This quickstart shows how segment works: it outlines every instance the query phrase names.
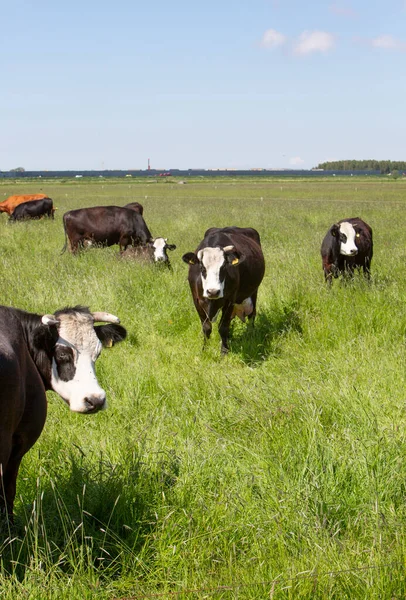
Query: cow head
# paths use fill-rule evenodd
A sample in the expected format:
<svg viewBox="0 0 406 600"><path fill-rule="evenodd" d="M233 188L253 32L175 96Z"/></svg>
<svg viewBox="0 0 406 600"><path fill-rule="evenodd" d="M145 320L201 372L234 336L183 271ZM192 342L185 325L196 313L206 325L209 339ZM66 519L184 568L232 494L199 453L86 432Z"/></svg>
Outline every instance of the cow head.
<svg viewBox="0 0 406 600"><path fill-rule="evenodd" d="M110 347L125 338L126 330L118 324L120 319L108 313L100 312L91 313L87 308L78 306L61 310L52 315L42 315L42 339L48 338L47 355L51 362L49 382L49 388L58 393L74 412L87 413L94 413L106 407L106 394L97 381L95 370L95 362L100 354L103 346ZM95 322L105 322L109 325L95 325Z"/></svg>
<svg viewBox="0 0 406 600"><path fill-rule="evenodd" d="M151 249L153 249L153 258L154 262L159 263L169 263L169 258L167 254L167 250L171 251L176 249L176 245L167 243L167 238L158 237L151 241Z"/></svg>
<svg viewBox="0 0 406 600"><path fill-rule="evenodd" d="M197 254L190 252L182 256L183 261L191 265L199 264L200 268L203 291L203 297L210 299L218 299L223 298L226 278L226 274L230 269L239 265L243 260L243 256L238 253L233 245L222 247L208 247L198 250Z"/></svg>
<svg viewBox="0 0 406 600"><path fill-rule="evenodd" d="M352 224L346 221L342 222L342 223L333 225L330 230L331 234L337 239L340 245L340 254L346 256L355 256L358 252L358 248L355 242L357 234Z"/></svg>

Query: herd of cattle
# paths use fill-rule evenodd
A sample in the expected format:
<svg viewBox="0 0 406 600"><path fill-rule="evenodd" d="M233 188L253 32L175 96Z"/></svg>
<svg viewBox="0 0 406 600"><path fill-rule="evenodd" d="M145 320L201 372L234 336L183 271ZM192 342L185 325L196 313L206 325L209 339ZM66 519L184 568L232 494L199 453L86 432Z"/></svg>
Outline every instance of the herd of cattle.
<svg viewBox="0 0 406 600"><path fill-rule="evenodd" d="M73 412L94 413L106 407L106 394L97 381L95 363L103 346L109 347L125 339L126 331L117 317L105 312L91 312L83 306L62 309L51 315L39 315L0 305L0 474L0 510L12 521L17 475L22 458L39 437L46 419L46 390L53 390L67 403ZM185 253L181 259L189 265L188 279L194 304L200 319L205 343L209 339L213 323L221 310L219 328L222 355L228 352L230 323L235 316L255 322L258 289L264 277L265 263L259 234L254 228L226 227L208 229L195 251ZM64 214L65 246L73 253L92 244L107 245L119 244L122 257L142 258L170 265L166 251L177 248L164 238L153 238L143 218L143 207L136 201L123 207L113 206L87 208L69 211ZM341 274L353 274L355 268L362 269L369 279L373 247L371 227L359 218L342 219L330 227L322 243L321 252L325 279L329 284ZM0 203L0 212L7 212L12 220L39 218L43 216L54 217L53 201L44 195L13 196Z"/></svg>

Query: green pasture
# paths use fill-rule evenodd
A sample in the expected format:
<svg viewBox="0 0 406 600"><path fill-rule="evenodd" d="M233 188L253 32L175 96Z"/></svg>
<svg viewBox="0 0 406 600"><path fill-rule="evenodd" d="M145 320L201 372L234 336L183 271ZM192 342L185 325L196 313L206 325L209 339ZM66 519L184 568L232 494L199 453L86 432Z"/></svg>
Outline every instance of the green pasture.
<svg viewBox="0 0 406 600"><path fill-rule="evenodd" d="M56 394L48 392L48 420L39 441L23 460L18 481L14 528L3 527L0 536L0 599L164 598L169 599L401 599L406 597L405 555L406 545L405 343L406 323L406 181L375 178L337 178L325 179L189 179L181 186L177 180L66 180L0 181L0 200L17 193L47 192L58 209L54 220L9 224L6 214L0 215L0 303L40 313L50 313L65 306L79 304L118 315L128 332L127 341L103 352L96 367L100 383L108 393L108 410L93 416L73 414ZM192 303L182 254L195 249L208 226L252 226L260 231L266 263L266 274L258 296L258 314L254 332L238 321L233 324L230 355L221 358L217 323L205 352L199 320ZM178 248L170 254L173 271L118 259L118 247L86 250L76 256L60 253L64 243L62 216L67 209L98 205L123 205L131 201L143 203L145 220L154 236L164 236ZM360 216L373 227L375 247L370 284L357 275L351 282L334 281L330 290L324 285L319 246L330 224L342 218Z"/></svg>

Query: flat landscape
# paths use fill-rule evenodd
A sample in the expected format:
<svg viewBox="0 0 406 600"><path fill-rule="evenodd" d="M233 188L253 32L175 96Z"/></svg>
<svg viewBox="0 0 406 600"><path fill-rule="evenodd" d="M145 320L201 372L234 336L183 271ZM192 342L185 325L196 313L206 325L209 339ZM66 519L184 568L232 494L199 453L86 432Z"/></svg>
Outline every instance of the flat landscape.
<svg viewBox="0 0 406 600"><path fill-rule="evenodd" d="M126 179L0 181L0 201L13 194L44 192L54 200L55 219L9 224L7 214L0 215L0 303L43 314L78 304L117 315L129 334L126 341L103 352L96 365L99 381L108 396L108 409L93 416L73 414L57 395L48 391L48 419L39 441L24 458L18 478L14 528L4 527L0 539L0 598L108 599L112 598L321 599L406 598L406 433L406 307L406 180L364 176L306 180L282 178L189 179L181 186L178 180ZM230 353L222 359L217 324L204 352L200 322L192 302L183 253L195 250L208 226L252 226L260 232L266 264L266 274L258 293L257 318L253 332L242 322L233 321ZM135 201L144 205L144 217L153 235L166 237L178 247L170 255L172 270L120 259L117 247L88 249L75 256L61 251L65 241L61 217L66 210L101 205L122 205ZM356 274L353 281L334 280L331 290L325 285L319 249L327 228L340 219L359 216L372 226L375 237L371 282Z"/></svg>

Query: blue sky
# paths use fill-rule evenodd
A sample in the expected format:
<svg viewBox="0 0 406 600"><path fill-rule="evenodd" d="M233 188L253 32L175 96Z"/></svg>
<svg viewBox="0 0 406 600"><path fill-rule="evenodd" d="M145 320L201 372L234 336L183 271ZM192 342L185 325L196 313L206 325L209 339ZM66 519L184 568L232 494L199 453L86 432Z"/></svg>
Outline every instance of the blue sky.
<svg viewBox="0 0 406 600"><path fill-rule="evenodd" d="M2 7L0 45L0 170L22 167L28 170L146 168L149 157L153 168L312 168L321 161L350 158L406 160L406 71L406 1L325 0L252 0L246 3L221 0L163 2L71 0L67 3L13 0Z"/></svg>

